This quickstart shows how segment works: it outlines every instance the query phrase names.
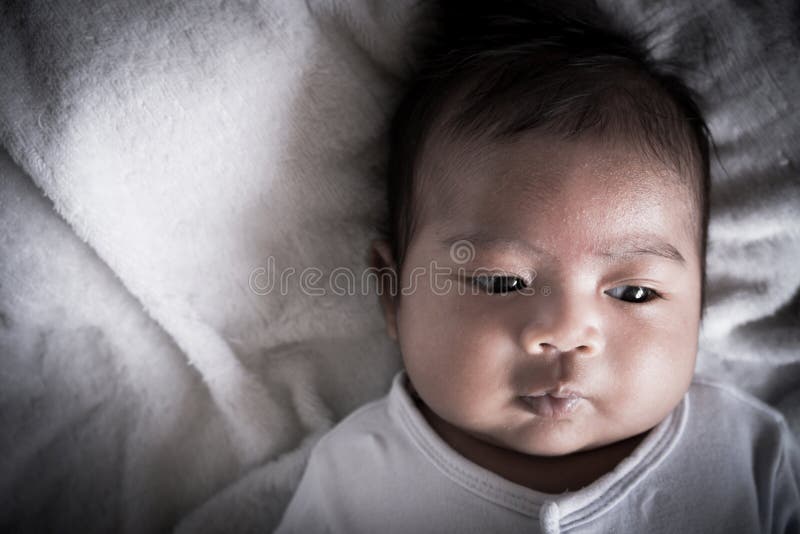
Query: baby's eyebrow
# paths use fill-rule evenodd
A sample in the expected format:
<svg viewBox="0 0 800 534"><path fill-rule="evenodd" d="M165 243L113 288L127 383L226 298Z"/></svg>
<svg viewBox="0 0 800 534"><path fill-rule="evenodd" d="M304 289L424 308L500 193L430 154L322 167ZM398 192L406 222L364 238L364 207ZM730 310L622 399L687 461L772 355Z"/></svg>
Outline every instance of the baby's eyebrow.
<svg viewBox="0 0 800 534"><path fill-rule="evenodd" d="M600 243L595 246L594 255L613 261L632 256L641 255L651 255L670 260L682 266L686 267L686 260L676 247L657 234L639 232L621 236L611 243ZM555 256L544 249L524 240L512 239L489 235L482 231L458 234L441 240L440 244L448 249L459 243L465 242L477 246L507 250L535 257L551 257Z"/></svg>
<svg viewBox="0 0 800 534"><path fill-rule="evenodd" d="M673 261L683 266L686 266L686 260L676 247L660 236L650 233L634 233L622 237L616 244L606 247L602 247L602 251L596 254L614 259L635 255L653 255Z"/></svg>
<svg viewBox="0 0 800 534"><path fill-rule="evenodd" d="M551 257L552 255L543 249L523 240L504 238L490 235L482 231L473 232L457 234L440 241L441 245L446 248L450 248L476 246L503 250L507 250L525 255L537 257Z"/></svg>

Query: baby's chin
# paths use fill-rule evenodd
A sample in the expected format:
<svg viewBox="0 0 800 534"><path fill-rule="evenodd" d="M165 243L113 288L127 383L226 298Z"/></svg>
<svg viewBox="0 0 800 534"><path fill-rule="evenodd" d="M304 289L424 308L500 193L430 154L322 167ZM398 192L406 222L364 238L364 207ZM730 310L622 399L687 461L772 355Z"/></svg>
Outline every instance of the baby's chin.
<svg viewBox="0 0 800 534"><path fill-rule="evenodd" d="M470 432L474 437L492 446L528 456L549 457L561 457L587 450L598 448L603 445L590 443L578 438L570 433L566 434L558 429L549 429L543 432L531 432L529 428L524 430L498 433L480 433Z"/></svg>
<svg viewBox="0 0 800 534"><path fill-rule="evenodd" d="M581 457L611 455L619 455L626 456L636 448L649 433L651 429L620 436L606 436L594 438L589 435L585 429L577 435L570 432L560 432L554 429L549 432L539 432L534 435L528 432L510 439L498 439L494 437L488 437L489 443L529 456L544 458L559 459L567 457Z"/></svg>
<svg viewBox="0 0 800 534"><path fill-rule="evenodd" d="M527 444L521 447L517 446L513 449L517 452L530 456L544 458L562 458L586 452L603 448L604 446L589 444L576 445L575 443L569 442L560 443L542 440L542 442Z"/></svg>
<svg viewBox="0 0 800 534"><path fill-rule="evenodd" d="M587 430L558 424L546 424L544 428L527 428L502 435L492 434L474 435L485 442L498 447L528 456L534 456L544 458L561 458L566 456L588 454L611 448L619 448L625 442L634 439L634 435L593 437Z"/></svg>

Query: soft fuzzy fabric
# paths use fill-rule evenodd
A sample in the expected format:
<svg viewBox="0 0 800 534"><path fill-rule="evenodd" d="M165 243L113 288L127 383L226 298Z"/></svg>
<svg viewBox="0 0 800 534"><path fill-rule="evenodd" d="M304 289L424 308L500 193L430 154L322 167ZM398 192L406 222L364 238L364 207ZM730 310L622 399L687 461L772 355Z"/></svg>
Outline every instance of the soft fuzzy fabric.
<svg viewBox="0 0 800 534"><path fill-rule="evenodd" d="M334 294L324 282L335 267L365 268L367 246L383 213L381 173L385 160L385 125L410 64L410 39L426 29L425 5L409 0L296 0L193 2L19 1L0 4L0 227L0 529L7 531L225 531L270 530L277 522L300 475L310 445L333 424L361 404L384 393L399 364L397 350L385 337L375 296ZM710 306L702 334L698 371L732 382L779 406L795 426L800 420L800 397L790 395L800 384L800 219L800 156L798 11L791 0L761 5L682 1L660 4L606 0L602 3L629 27L651 29L660 56L681 60L692 69L688 81L701 92L721 160L715 165L708 270ZM275 269L295 268L288 290L261 294L258 276L272 261ZM299 290L298 275L307 267L320 268L325 296Z"/></svg>

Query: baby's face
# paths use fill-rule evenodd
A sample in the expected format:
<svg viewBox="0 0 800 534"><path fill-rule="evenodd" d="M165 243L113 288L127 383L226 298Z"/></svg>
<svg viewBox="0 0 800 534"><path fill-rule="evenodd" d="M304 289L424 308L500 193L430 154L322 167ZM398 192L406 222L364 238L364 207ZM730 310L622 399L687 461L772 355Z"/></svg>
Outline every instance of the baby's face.
<svg viewBox="0 0 800 534"><path fill-rule="evenodd" d="M693 226L691 195L675 172L642 158L625 147L609 148L589 140L564 142L529 134L508 145L492 144L479 150L450 143L427 155L423 183L437 183L427 191L420 225L407 251L402 276L404 285L417 267L426 273L416 278L416 288L398 300L394 325L404 363L414 388L427 406L452 426L478 439L527 454L552 456L592 449L637 435L655 426L677 405L690 384L695 364L700 313L701 279L698 241ZM575 391L581 396L565 414L549 414L550 400L527 401L526 397L557 388ZM511 290L504 294L472 290L473 286ZM431 261L439 271L452 273L430 279ZM470 279L477 273L496 277Z"/></svg>

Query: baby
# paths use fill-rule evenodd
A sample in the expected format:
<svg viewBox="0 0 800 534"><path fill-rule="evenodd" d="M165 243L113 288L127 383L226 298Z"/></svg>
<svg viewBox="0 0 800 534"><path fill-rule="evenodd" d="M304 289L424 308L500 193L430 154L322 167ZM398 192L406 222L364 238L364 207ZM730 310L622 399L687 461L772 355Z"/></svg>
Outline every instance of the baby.
<svg viewBox="0 0 800 534"><path fill-rule="evenodd" d="M457 3L457 15L441 10L437 40L427 44L426 58L393 122L389 178L390 222L386 239L374 243L373 264L398 278L382 276L381 297L389 336L398 341L404 365L387 396L355 411L317 443L278 531L303 533L432 532L738 532L800 532L800 447L779 412L732 387L694 376L703 298L708 211L709 145L703 120L687 88L644 53L637 40L615 33L599 13L575 7L559 14L521 2Z"/></svg>

